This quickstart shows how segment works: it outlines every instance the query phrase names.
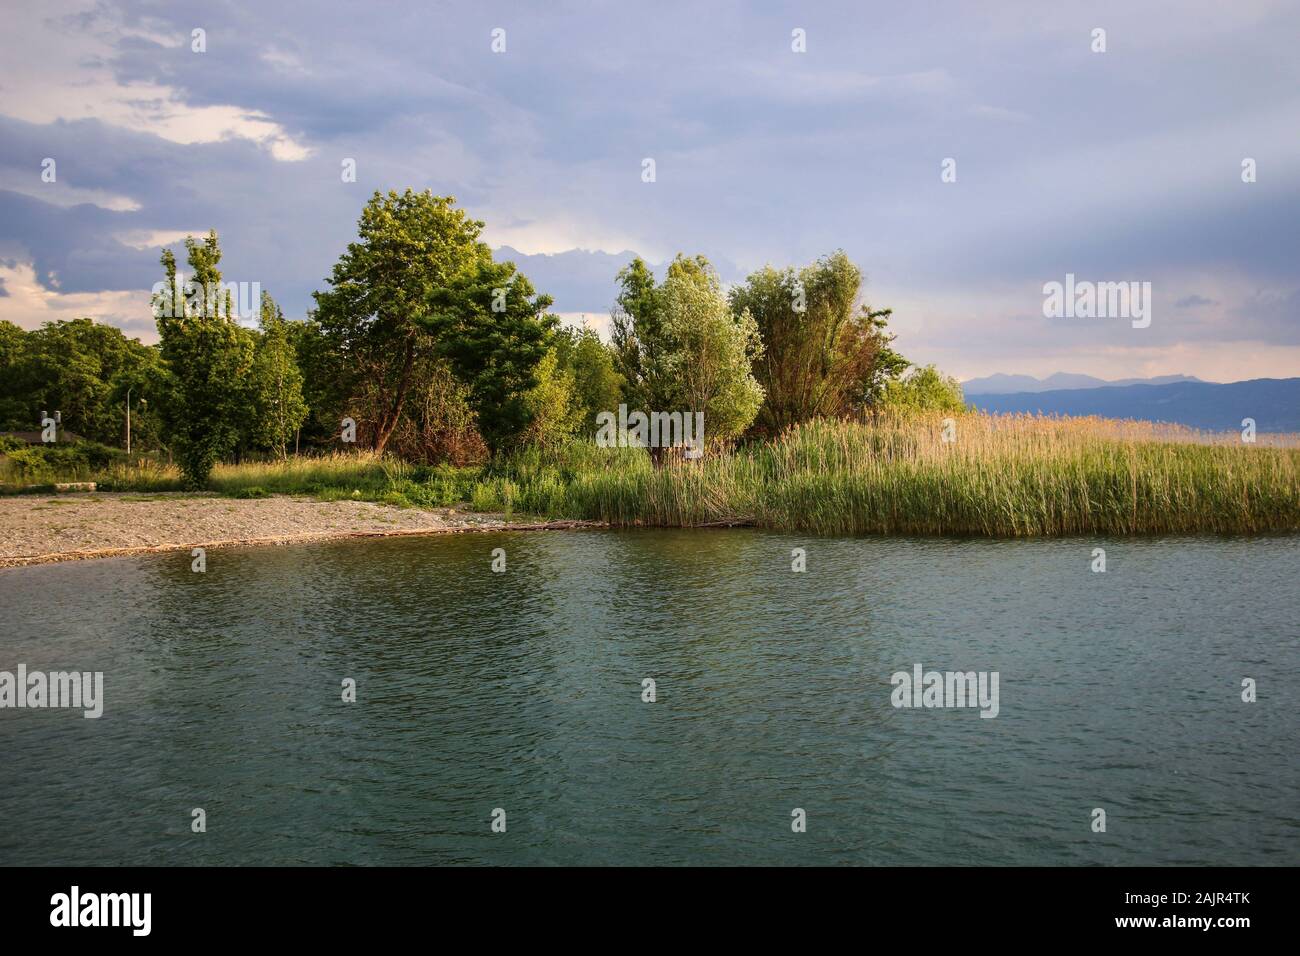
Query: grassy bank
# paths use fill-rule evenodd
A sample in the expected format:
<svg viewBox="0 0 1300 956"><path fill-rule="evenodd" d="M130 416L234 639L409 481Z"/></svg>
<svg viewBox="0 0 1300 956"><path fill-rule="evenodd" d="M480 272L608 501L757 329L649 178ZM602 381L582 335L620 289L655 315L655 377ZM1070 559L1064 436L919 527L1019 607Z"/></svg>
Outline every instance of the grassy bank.
<svg viewBox="0 0 1300 956"><path fill-rule="evenodd" d="M957 418L955 441L943 442L941 418L890 419L872 425L821 421L794 429L777 441L696 463L674 462L656 471L641 454L601 459L597 449L583 449L580 461L546 461L539 455L515 464L509 483L518 506L563 516L597 518L616 524L687 525L743 520L766 527L830 534L962 534L1012 536L1209 532L1242 533L1300 529L1300 449L1209 442L1189 431L1090 419L1052 419L974 414Z"/></svg>
<svg viewBox="0 0 1300 956"><path fill-rule="evenodd" d="M1300 530L1300 448L1241 444L1172 427L1110 421L971 414L957 417L954 441L943 441L941 417L886 418L874 423L815 422L793 429L777 440L691 462L671 460L656 470L643 450L600 448L580 442L552 452L525 448L492 469L414 466L361 453L274 463L219 466L209 483L212 490L242 498L278 493L355 498L426 507L468 502L475 510L515 512L554 518L592 518L618 525L686 526L730 522L824 534L961 534L1011 536L1172 533L1246 533ZM165 466L121 466L100 477L106 488L151 491L179 488L178 476Z"/></svg>

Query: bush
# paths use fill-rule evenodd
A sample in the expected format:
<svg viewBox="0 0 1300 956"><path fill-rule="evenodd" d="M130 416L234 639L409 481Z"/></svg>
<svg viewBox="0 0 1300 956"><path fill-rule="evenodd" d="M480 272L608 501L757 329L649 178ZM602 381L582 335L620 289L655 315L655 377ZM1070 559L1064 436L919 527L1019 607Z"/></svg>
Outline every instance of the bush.
<svg viewBox="0 0 1300 956"><path fill-rule="evenodd" d="M890 410L917 412L948 412L959 413L965 410L964 396L960 383L953 377L943 375L933 364L925 367L915 369L905 377L887 382L884 390L883 405Z"/></svg>
<svg viewBox="0 0 1300 956"><path fill-rule="evenodd" d="M32 445L6 438L0 463L0 481L17 484L42 484L91 480L95 474L125 461L125 453L95 442L59 443Z"/></svg>

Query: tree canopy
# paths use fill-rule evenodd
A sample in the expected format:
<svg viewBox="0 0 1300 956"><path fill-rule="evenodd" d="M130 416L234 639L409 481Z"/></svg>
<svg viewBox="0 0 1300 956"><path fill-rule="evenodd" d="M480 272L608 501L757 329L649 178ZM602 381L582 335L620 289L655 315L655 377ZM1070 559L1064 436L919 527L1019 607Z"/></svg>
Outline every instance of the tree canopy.
<svg viewBox="0 0 1300 956"><path fill-rule="evenodd" d="M402 193L376 191L358 219L358 239L350 243L327 280L331 288L315 294L315 317L332 350L343 359L336 369L353 398L366 398L364 424L373 449L382 453L399 422L421 360L435 352L428 319L430 298L490 259L490 250L478 239L484 224L455 207L455 199L407 189Z"/></svg>

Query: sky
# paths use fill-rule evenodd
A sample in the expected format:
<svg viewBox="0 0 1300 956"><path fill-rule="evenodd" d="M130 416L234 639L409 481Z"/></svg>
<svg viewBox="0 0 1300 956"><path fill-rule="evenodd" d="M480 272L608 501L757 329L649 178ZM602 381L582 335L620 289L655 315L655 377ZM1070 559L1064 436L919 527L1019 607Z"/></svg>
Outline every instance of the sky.
<svg viewBox="0 0 1300 956"><path fill-rule="evenodd" d="M220 232L225 280L261 284L293 318L306 316L373 190L429 189L453 197L486 226L484 238L526 273L566 319L607 329L617 270L636 254L659 266L680 252L707 255L729 283L764 265L801 266L842 247L864 271L863 301L892 309L898 348L911 359L955 375L1085 373L1108 379L1184 373L1215 381L1300 376L1300 3L1257 0L1093 3L631 2L100 2L3 0L0 36L0 317L25 327L85 315L155 342L149 299L163 246L180 251L184 235ZM1127 318L1045 318L1044 284L1077 281L1151 283L1150 325L1138 328ZM344 182L344 161L355 161L355 182Z"/></svg>

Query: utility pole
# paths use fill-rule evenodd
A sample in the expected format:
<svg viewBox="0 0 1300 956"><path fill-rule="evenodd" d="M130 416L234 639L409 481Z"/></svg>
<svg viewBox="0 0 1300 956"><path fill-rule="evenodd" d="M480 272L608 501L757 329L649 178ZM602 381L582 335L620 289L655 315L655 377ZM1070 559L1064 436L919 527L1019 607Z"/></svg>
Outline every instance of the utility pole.
<svg viewBox="0 0 1300 956"><path fill-rule="evenodd" d="M132 387L128 387L128 391L126 397L126 452L129 457L131 450L131 418L130 399Z"/></svg>

